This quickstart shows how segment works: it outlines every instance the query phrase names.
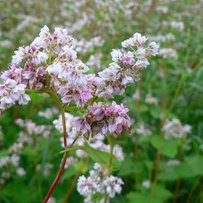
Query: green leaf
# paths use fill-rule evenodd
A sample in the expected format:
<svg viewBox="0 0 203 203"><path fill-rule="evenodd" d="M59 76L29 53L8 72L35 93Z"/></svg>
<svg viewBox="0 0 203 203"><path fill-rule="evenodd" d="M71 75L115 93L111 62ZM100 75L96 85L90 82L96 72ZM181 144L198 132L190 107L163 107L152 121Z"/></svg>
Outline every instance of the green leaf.
<svg viewBox="0 0 203 203"><path fill-rule="evenodd" d="M68 152L80 149L86 151L91 159L95 162L99 163L100 164L106 168L110 167L109 166L109 161L110 157L109 153L95 149L88 145L87 141L84 146L74 146L70 148L68 148L61 152L61 153ZM118 171L120 169L121 165L120 161L114 156L113 155L112 161L112 165L111 170L114 171Z"/></svg>
<svg viewBox="0 0 203 203"><path fill-rule="evenodd" d="M44 101L46 98L41 94L33 92L29 93L29 95L31 98L32 103L38 103Z"/></svg>
<svg viewBox="0 0 203 203"><path fill-rule="evenodd" d="M161 150L164 155L169 157L172 158L173 158L177 155L178 151L178 145L176 141L177 140L167 140L169 141L165 141L163 144L163 148Z"/></svg>
<svg viewBox="0 0 203 203"><path fill-rule="evenodd" d="M150 141L150 142L155 149L156 147L156 149L161 151L162 153L163 154L168 157L173 158L177 155L178 151L178 144L176 140L165 140L159 136L151 136Z"/></svg>
<svg viewBox="0 0 203 203"><path fill-rule="evenodd" d="M73 146L68 148L67 148L59 153L63 153L68 152L79 150L83 150L86 151L86 148L83 146Z"/></svg>
<svg viewBox="0 0 203 203"><path fill-rule="evenodd" d="M76 174L76 170L74 166L69 166L71 167L68 167L67 171L66 169L62 177L62 181L66 180L66 179L75 175Z"/></svg>
<svg viewBox="0 0 203 203"><path fill-rule="evenodd" d="M110 159L109 153L95 149L91 147L90 147L86 142L84 147L86 151L87 151L90 158L94 161L102 165L107 168L108 168L109 162L109 157ZM114 171L118 171L120 169L121 165L120 161L114 156L113 155L112 162L112 166L111 170Z"/></svg>
<svg viewBox="0 0 203 203"><path fill-rule="evenodd" d="M203 165L201 164L203 161L203 157L199 155L196 155L188 157L185 161L184 161L177 166L172 166L168 167L167 165L162 169L159 175L159 180L167 181L171 181L176 180L179 178L184 179L191 178L199 175L203 175Z"/></svg>
<svg viewBox="0 0 203 203"><path fill-rule="evenodd" d="M178 176L176 168L177 167L173 166L170 167L166 165L163 170L159 173L159 177L158 175L159 180L166 181L170 181L177 180L179 178L179 174Z"/></svg>
<svg viewBox="0 0 203 203"><path fill-rule="evenodd" d="M200 175L203 175L203 164L200 163L203 163L203 156L198 155L194 155L194 156L187 157L186 160L177 167L177 172L179 173L180 177L184 178L193 177Z"/></svg>
<svg viewBox="0 0 203 203"><path fill-rule="evenodd" d="M119 176L127 176L131 174L141 174L139 173L143 172L144 168L144 163L141 161L134 161L134 160L130 158L127 158L126 157L125 162L126 163L121 166L121 170L119 172Z"/></svg>
<svg viewBox="0 0 203 203"><path fill-rule="evenodd" d="M157 184L155 193L152 193L149 189L149 191L144 190L140 192L131 192L128 194L127 195L128 203L136 203L134 202L143 203L162 203L166 201L167 200L172 197L172 193L165 188L161 185L158 185ZM153 187L150 188L153 190Z"/></svg>

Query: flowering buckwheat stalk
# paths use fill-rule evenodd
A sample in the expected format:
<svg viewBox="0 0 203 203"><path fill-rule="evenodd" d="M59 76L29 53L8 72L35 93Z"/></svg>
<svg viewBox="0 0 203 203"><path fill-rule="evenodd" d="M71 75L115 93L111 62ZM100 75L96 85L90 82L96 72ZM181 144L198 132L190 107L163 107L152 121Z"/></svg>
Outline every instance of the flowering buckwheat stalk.
<svg viewBox="0 0 203 203"><path fill-rule="evenodd" d="M112 58L112 62L109 67L98 73L97 75L88 73L89 69L87 65L77 58L77 50L80 45L69 35L65 29L55 28L52 34L48 27L44 26L39 34L29 46L21 47L16 51L12 59L9 69L1 75L2 83L0 86L0 110L3 110L16 104L25 105L32 99L28 96L30 92L45 93L49 95L55 103L61 114L58 120L54 121L54 124L58 130L63 132L63 138L64 156L58 173L44 200L45 203L49 200L55 187L58 184L66 163L68 151L74 144L82 146L86 143L85 139L92 138L89 142L90 147L100 149L110 154L110 159L107 173L99 165L95 165L94 170L90 172L90 177L86 178L83 175L78 182L78 192L85 197L85 202L92 202L92 194L99 193L105 195L102 197L107 203L109 198L113 198L115 194L121 192L122 180L111 175L111 167L113 155L122 161L123 157L122 148L117 145L113 146L112 142L109 141L109 145L101 142L106 138L110 139L109 133L117 137L125 131L129 132L131 124L130 118L127 114L129 110L122 104L116 104L115 101L109 102L104 99L111 98L116 94L120 94L125 91L126 86L138 79L138 72L149 65L149 58L158 54L158 45L154 42L147 43L147 38L138 33L136 33L130 38L121 43L122 48L113 50L111 54ZM80 117L65 113L66 110L81 111ZM80 156L89 154L79 153ZM19 174L23 174L22 170L19 170ZM30 123L32 128L36 127ZM24 123L18 121L20 125ZM98 44L97 40L93 43Z"/></svg>

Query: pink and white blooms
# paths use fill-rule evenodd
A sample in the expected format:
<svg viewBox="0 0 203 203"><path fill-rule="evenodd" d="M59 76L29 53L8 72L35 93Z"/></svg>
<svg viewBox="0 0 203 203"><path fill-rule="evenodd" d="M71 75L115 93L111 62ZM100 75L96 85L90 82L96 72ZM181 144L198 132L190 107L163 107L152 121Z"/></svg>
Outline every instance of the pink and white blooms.
<svg viewBox="0 0 203 203"><path fill-rule="evenodd" d="M124 131L128 131L130 130L131 122L129 117L127 114L128 110L123 104L119 105L118 105L114 102L111 103L113 104L105 104L101 102L97 103L95 103L92 105L88 107L88 111L84 119L80 118L78 118L78 126L80 126L80 129L83 134L88 134L91 136L98 135L96 134L101 134L105 135L109 133L113 134L117 136L121 134Z"/></svg>
<svg viewBox="0 0 203 203"><path fill-rule="evenodd" d="M158 54L158 45L154 42L147 43L148 39L137 32L130 38L124 41L121 49L113 49L111 54L112 61L107 68L97 74L91 74L87 65L78 58L77 50L82 45L68 34L67 30L56 27L52 34L46 25L41 30L39 34L29 46L21 47L16 51L13 57L9 69L1 75L2 83L0 86L0 111L16 104L25 105L32 99L25 93L34 92L48 94L53 100L60 111L61 115L54 123L55 127L64 134L62 147L68 148L75 144L79 146L83 146L87 138L92 138L87 141L91 147L107 152L120 160L124 159L122 148L118 145L113 146L104 143L105 138L108 134L112 134L116 137L120 135L124 132L130 132L131 121L128 115L128 109L122 104L116 104L114 100L110 103L104 100L113 97L113 95L123 93L127 85L132 83L138 79L137 73L149 65L149 58ZM111 198L120 193L123 182L120 178L111 175L109 170L103 168L99 165L95 163L94 170L90 171L89 177L81 176L78 181L78 192L85 197L85 202L91 202L93 194L100 193ZM43 126L38 126L29 120L25 123L18 119L17 123L22 127L26 128L28 134L38 134L40 131L44 137L48 137L50 133L49 129L45 130ZM22 134L19 139L21 142L14 146L11 151L19 151L23 149L23 143L32 143L32 139L30 140ZM103 43L102 38L94 38L90 43L85 45L85 49L89 49L95 46L101 46ZM67 109L76 109L76 111L81 111L80 117L63 112ZM78 149L75 154L79 157L87 156L87 152ZM63 171L67 159L64 155L60 170ZM78 160L73 157L69 160L73 164ZM23 169L18 170L19 175L25 175ZM44 202L47 202L51 194L48 192ZM104 198L104 195L99 201Z"/></svg>
<svg viewBox="0 0 203 203"><path fill-rule="evenodd" d="M152 56L158 55L158 50L159 46L154 42L152 42L146 45L148 39L144 36L138 33L135 33L134 36L122 42L122 49L113 49L111 53L113 63L110 64L108 68L98 73L99 77L100 77L100 81L97 87L96 94L99 97L107 98L111 97L115 94L121 93L125 90L126 86L132 83L138 79L136 73L142 69L148 67L149 63L148 59Z"/></svg>
<svg viewBox="0 0 203 203"><path fill-rule="evenodd" d="M107 194L109 198L112 198L116 196L114 195L121 193L122 187L120 187L124 184L122 180L119 178L112 175L108 175L108 172L98 164L96 163L93 170L91 170L88 177L82 176L79 177L77 185L77 189L80 194L85 197L84 203L85 202L95 202L92 200L92 196L97 193L106 194Z"/></svg>
<svg viewBox="0 0 203 203"><path fill-rule="evenodd" d="M127 40L122 43L122 49L118 50L113 50L111 54L113 62L109 66L108 68L98 73L98 76L88 73L89 68L81 60L77 58L76 45L76 40L71 37L65 29L55 28L53 33L51 33L48 27L44 26L39 34L31 44L31 46L21 47L16 51L9 69L2 74L3 83L1 86L2 91L1 96L1 110L17 103L24 105L30 100L29 96L25 94L25 90L38 90L46 92L55 91L60 98L62 103L66 105L73 101L78 107L83 107L90 99L95 97L106 98L112 97L113 95L122 93L127 85L133 82L136 77L136 72L149 65L148 59L158 53L158 46L155 42L151 42L147 47L146 44L147 38L136 32L133 37ZM95 39L95 44L100 41ZM15 89L11 88L15 85Z"/></svg>
<svg viewBox="0 0 203 203"><path fill-rule="evenodd" d="M68 113L65 113L66 122L67 138L67 145L70 146L78 135L82 135L82 133L80 130L80 126L78 126L78 117L75 117ZM88 141L90 146L96 149L110 153L110 145L106 144L105 144L104 140L105 138L104 134L97 134L97 136L91 137L90 136ZM120 145L116 144L113 148L113 154L118 160L123 161L124 159L124 155L122 147ZM62 123L62 119L60 115L59 118L53 121L53 125L54 124L56 129L58 129L61 133L63 130ZM84 145L85 141L87 141L85 137L81 136L79 136L75 142L75 145L82 146ZM77 157L82 157L87 156L87 153L85 151L81 150L76 150L76 153ZM60 138L62 147L64 147L63 138Z"/></svg>
<svg viewBox="0 0 203 203"><path fill-rule="evenodd" d="M25 93L25 87L27 87L23 84L18 84L15 80L9 79L7 79L4 84L0 84L0 110L4 110L4 109L9 107L15 104L25 105L30 101L30 97Z"/></svg>

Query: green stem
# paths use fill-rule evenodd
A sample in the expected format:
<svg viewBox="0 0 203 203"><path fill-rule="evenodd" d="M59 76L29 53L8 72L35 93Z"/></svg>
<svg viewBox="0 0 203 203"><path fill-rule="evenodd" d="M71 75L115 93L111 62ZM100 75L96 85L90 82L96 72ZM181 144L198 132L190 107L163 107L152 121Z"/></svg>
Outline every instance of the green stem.
<svg viewBox="0 0 203 203"><path fill-rule="evenodd" d="M109 160L109 173L111 170L113 158L113 144L114 146L113 137L112 136L108 136L107 138L110 146L110 150L109 157L110 155Z"/></svg>
<svg viewBox="0 0 203 203"><path fill-rule="evenodd" d="M179 81L178 85L176 89L175 94L171 101L168 111L169 112L173 109L175 102L180 91L182 86L182 84L184 80L184 79L183 75L182 75Z"/></svg>
<svg viewBox="0 0 203 203"><path fill-rule="evenodd" d="M190 200L195 190L195 189L197 186L200 180L200 177L196 178L196 180L193 185L191 189L187 198L186 203L190 203Z"/></svg>

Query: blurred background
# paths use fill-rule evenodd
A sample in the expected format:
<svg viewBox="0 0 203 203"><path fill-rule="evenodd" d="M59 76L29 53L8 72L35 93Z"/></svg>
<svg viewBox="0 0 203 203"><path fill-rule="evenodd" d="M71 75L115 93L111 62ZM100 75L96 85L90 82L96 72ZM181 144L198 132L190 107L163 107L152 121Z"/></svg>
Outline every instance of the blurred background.
<svg viewBox="0 0 203 203"><path fill-rule="evenodd" d="M141 80L128 87L124 95L116 95L116 101L124 103L130 110L129 114L133 122L131 133L120 136L116 141L120 149L122 167L117 174L124 180L123 192L110 201L114 203L165 203L203 203L203 197L203 132L203 44L203 0L79 0L51 0L47 1L33 0L0 0L0 70L2 71L8 68L15 50L20 46L29 45L38 34L41 28L46 24L52 31L55 26L67 29L70 35L77 39L77 47L78 57L89 66L94 73L106 68L111 61L111 49L120 48L120 43L137 32L144 34L150 39L158 43L160 47L159 56L152 59L150 66L140 74ZM15 106L2 113L0 120L0 203L36 203L41 202L53 180L60 164L61 157L59 153L61 149L60 134L53 125L53 120L58 118L59 113L48 97L32 93L31 97L33 102L26 106ZM79 175L88 173L94 163L86 158L77 157L74 153L70 158L62 179L54 192L50 203L73 202L83 202L83 198L78 194L76 185Z"/></svg>

